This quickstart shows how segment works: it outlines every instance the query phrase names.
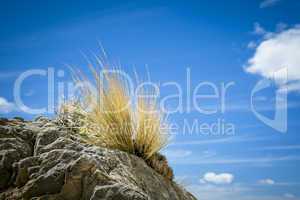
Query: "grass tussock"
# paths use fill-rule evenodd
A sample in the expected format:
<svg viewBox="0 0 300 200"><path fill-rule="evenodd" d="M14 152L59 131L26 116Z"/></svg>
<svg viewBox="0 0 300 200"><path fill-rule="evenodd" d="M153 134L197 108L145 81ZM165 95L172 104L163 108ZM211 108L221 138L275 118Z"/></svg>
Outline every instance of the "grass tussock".
<svg viewBox="0 0 300 200"><path fill-rule="evenodd" d="M168 165L167 160L159 154L160 150L167 145L168 137L165 131L165 118L161 110L159 110L157 98L149 97L153 93L144 89L140 90L142 94L134 96L130 92L129 87L120 74L120 70L113 70L113 73L100 73L100 70L91 67L93 78L89 79L81 72L74 73L74 83L80 86L80 96L74 101L67 101L61 106L58 114L58 118L61 123L69 127L73 132L77 132L88 142L97 145L113 149L118 149L138 156L142 158L154 169L168 179L173 179L173 174L172 170ZM146 94L149 98L144 98Z"/></svg>

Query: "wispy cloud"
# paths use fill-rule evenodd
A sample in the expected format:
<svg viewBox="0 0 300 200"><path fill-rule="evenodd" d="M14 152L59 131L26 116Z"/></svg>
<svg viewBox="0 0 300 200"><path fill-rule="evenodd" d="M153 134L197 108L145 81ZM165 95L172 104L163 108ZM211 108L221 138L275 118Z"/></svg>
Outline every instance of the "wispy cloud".
<svg viewBox="0 0 300 200"><path fill-rule="evenodd" d="M258 181L257 182L257 183L252 186L258 186L260 187L264 185L265 186L280 186L278 187L283 186L299 186L300 184L300 182L282 182L276 181L272 178L265 178L267 179L262 179Z"/></svg>
<svg viewBox="0 0 300 200"><path fill-rule="evenodd" d="M300 200L295 195L290 193L278 194L263 194L260 192L261 190L255 187L250 187L249 185L241 184L223 185L219 185L205 184L207 185L199 184L195 184L187 187L187 189L193 193L198 199L215 200L225 199L227 200L231 199L248 200L284 200L289 199Z"/></svg>
<svg viewBox="0 0 300 200"><path fill-rule="evenodd" d="M241 199L238 197L242 197L243 193L246 192L252 191L252 188L242 186L234 184L235 185L224 186L207 184L203 185L204 184L197 184L199 185L194 184L187 187L187 189L193 193L197 198L202 199L212 200L227 199Z"/></svg>
<svg viewBox="0 0 300 200"><path fill-rule="evenodd" d="M14 109L15 111L15 107L14 103L10 102L3 97L0 97L0 113L8 113L13 111Z"/></svg>
<svg viewBox="0 0 300 200"><path fill-rule="evenodd" d="M162 152L162 153L166 155L169 159L184 158L191 155L192 153L192 151L181 149L167 149Z"/></svg>
<svg viewBox="0 0 300 200"><path fill-rule="evenodd" d="M175 142L169 145L172 146L190 145L197 145L212 144L229 143L247 142L252 141L259 141L269 139L264 137L259 137L241 136L229 136L231 137L226 137L214 139L198 140L181 141Z"/></svg>
<svg viewBox="0 0 300 200"><path fill-rule="evenodd" d="M293 194L292 193L274 194L263 194L260 192L261 190L255 187L251 187L248 185L243 184L221 185L211 185L195 184L187 187L187 189L195 195L198 199L215 200L225 199L227 200L231 199L248 200L283 200L290 199L299 200L299 198Z"/></svg>
<svg viewBox="0 0 300 200"><path fill-rule="evenodd" d="M13 78L17 77L20 73L21 72L15 71L4 71L3 73L3 70L0 74L0 80L6 79Z"/></svg>
<svg viewBox="0 0 300 200"><path fill-rule="evenodd" d="M31 89L28 91L27 91L24 95L28 97L29 97L35 94L35 90Z"/></svg>
<svg viewBox="0 0 300 200"><path fill-rule="evenodd" d="M197 198L202 199L216 200L223 199L229 199L250 200L284 200L289 199L300 200L297 196L291 193L284 193L280 194L280 193L275 194L261 193L262 186L267 187L271 187L269 186L276 187L284 186L299 185L299 183L295 183L289 182L291 183L276 182L270 178L267 182L269 184L262 184L258 182L254 184L248 183L237 183L237 182L229 184L214 184L207 182L203 181L198 184L192 184L185 187L197 197ZM263 181L266 182L267 179Z"/></svg>
<svg viewBox="0 0 300 200"><path fill-rule="evenodd" d="M258 164L272 164L273 162L292 161L298 161L300 160L300 156L298 155L290 155L292 156L264 157L243 158L231 157L223 157L217 156L205 159L199 159L199 157L193 157L188 159L180 160L171 160L172 163L179 165L183 164L184 165L193 165L214 164L225 164L229 165L238 164L253 164L251 165Z"/></svg>
<svg viewBox="0 0 300 200"><path fill-rule="evenodd" d="M290 193L285 193L283 196L287 198L294 199L295 197L295 195Z"/></svg>
<svg viewBox="0 0 300 200"><path fill-rule="evenodd" d="M300 149L300 145L280 145L276 146L272 146L264 147L254 148L254 150L296 150Z"/></svg>
<svg viewBox="0 0 300 200"><path fill-rule="evenodd" d="M281 1L279 0L263 0L260 4L260 8L265 8L273 6L279 3Z"/></svg>
<svg viewBox="0 0 300 200"><path fill-rule="evenodd" d="M247 44L247 48L251 49L255 49L257 45L255 41L251 41Z"/></svg>
<svg viewBox="0 0 300 200"><path fill-rule="evenodd" d="M276 108L275 103L276 105L276 99L272 97L271 98L263 97L257 97L253 96L253 101L254 107L256 111L274 111ZM232 102L228 102L225 108L225 112L252 112L250 98L249 96L249 99L245 99L238 101ZM287 104L283 104L285 103L279 99L278 102L277 109L286 109L286 108L290 109L299 108L300 106L300 102L298 101L288 101ZM300 93L299 87L300 89L300 82L294 85L292 83L288 84L287 89L289 92L294 91L299 91ZM277 88L274 89L280 92L281 88L277 89ZM213 107L217 107L215 106L210 106ZM260 105L255 105L258 104Z"/></svg>
<svg viewBox="0 0 300 200"><path fill-rule="evenodd" d="M275 183L276 182L272 179L268 178L266 179L262 179L258 181L259 184L266 185L274 185Z"/></svg>
<svg viewBox="0 0 300 200"><path fill-rule="evenodd" d="M253 34L258 35L264 35L268 32L259 24L261 23L255 22L254 24L254 28L252 32Z"/></svg>

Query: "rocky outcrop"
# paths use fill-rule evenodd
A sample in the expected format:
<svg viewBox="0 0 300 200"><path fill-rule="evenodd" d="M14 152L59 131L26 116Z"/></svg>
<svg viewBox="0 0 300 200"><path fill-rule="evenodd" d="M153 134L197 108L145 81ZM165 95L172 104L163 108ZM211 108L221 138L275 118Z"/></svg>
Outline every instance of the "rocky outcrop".
<svg viewBox="0 0 300 200"><path fill-rule="evenodd" d="M0 200L16 200L20 199L43 200L124 200L194 200L195 198L189 193L172 181L166 179L159 174L150 167L141 158L116 150L112 150L91 145L82 142L80 138L73 134L71 134L62 127L57 126L55 122L42 117L34 121L26 122L20 118L10 120L0 119Z"/></svg>

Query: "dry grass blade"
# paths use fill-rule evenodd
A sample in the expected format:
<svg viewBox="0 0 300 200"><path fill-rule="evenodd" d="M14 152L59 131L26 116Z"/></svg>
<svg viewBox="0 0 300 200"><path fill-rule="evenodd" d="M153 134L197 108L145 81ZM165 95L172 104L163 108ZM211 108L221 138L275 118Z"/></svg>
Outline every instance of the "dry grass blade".
<svg viewBox="0 0 300 200"><path fill-rule="evenodd" d="M150 159L164 147L167 143L167 136L162 129L164 122L163 114L159 110L157 104L157 99L150 98L146 99L138 97L136 102L132 98L129 93L129 87L118 73L102 73L100 78L100 71L90 66L94 78L90 81L82 72L78 71L75 74L74 82L81 85L81 97L78 98L80 102L74 106L77 108L72 110L82 114L77 116L81 116L81 119L77 119L76 123L80 124L79 131L81 134L86 136L91 143L114 149L118 149L124 151L135 154L140 157L146 160ZM81 105L88 105L88 109L85 108Z"/></svg>

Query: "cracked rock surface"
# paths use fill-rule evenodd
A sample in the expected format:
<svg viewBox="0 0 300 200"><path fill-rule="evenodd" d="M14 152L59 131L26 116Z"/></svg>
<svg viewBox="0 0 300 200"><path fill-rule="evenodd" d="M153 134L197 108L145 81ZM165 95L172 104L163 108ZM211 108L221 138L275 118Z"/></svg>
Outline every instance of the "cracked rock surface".
<svg viewBox="0 0 300 200"><path fill-rule="evenodd" d="M24 121L20 117L12 120L0 119L0 200L101 200L195 200L196 198L175 183L167 180L152 169L141 159L135 156L116 150L112 150L83 143L79 138L69 133L62 128L57 126L54 121L41 117L33 121Z"/></svg>

